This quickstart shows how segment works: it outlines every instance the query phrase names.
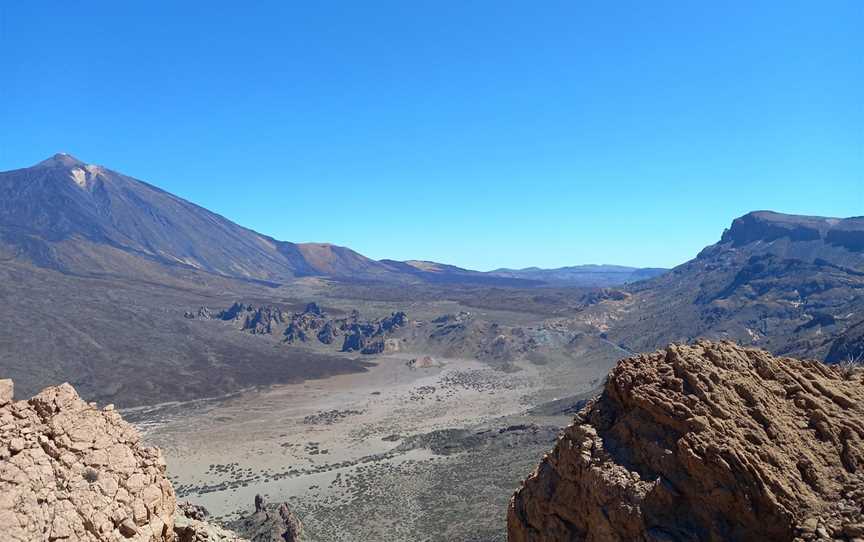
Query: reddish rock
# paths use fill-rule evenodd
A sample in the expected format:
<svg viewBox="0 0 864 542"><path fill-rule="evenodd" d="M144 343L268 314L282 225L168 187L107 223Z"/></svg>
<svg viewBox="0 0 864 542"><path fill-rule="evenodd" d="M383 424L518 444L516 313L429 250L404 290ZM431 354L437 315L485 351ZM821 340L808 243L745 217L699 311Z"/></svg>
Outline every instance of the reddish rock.
<svg viewBox="0 0 864 542"><path fill-rule="evenodd" d="M564 431L557 444L512 498L508 514L508 534L510 542L585 541L810 540L825 536L846 541L860 536L864 501L864 389L861 371L833 368L817 362L774 357L764 351L742 348L730 343L697 342L694 346L671 345L664 351L623 359L609 376L602 395L590 402Z"/></svg>

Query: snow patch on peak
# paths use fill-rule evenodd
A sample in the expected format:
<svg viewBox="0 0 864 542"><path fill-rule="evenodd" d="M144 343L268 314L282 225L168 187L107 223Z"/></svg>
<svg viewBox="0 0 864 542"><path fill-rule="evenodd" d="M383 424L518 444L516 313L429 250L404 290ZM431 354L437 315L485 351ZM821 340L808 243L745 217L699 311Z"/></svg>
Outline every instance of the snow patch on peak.
<svg viewBox="0 0 864 542"><path fill-rule="evenodd" d="M88 176L86 171L81 168L76 168L70 171L70 175L72 179L79 187L83 188L87 187Z"/></svg>
<svg viewBox="0 0 864 542"><path fill-rule="evenodd" d="M80 188L85 189L91 185L96 176L102 173L102 168L95 165L84 165L81 167L76 167L69 170L70 177Z"/></svg>

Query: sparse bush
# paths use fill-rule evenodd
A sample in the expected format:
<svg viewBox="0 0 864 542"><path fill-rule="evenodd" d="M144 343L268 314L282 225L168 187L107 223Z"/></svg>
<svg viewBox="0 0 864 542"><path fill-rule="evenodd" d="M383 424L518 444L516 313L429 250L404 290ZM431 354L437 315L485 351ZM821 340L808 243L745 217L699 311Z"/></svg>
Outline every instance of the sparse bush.
<svg viewBox="0 0 864 542"><path fill-rule="evenodd" d="M864 368L864 350L856 355L849 354L847 358L837 364L840 370L842 375L846 380L850 380L856 377Z"/></svg>
<svg viewBox="0 0 864 542"><path fill-rule="evenodd" d="M98 480L99 476L98 472L92 468L87 468L84 473L84 477L87 482L92 483L96 482Z"/></svg>

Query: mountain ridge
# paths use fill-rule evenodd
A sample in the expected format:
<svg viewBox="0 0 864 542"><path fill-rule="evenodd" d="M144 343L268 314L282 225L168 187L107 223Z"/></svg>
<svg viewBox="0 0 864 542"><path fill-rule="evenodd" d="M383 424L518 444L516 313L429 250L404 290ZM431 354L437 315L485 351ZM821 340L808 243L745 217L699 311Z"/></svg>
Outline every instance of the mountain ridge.
<svg viewBox="0 0 864 542"><path fill-rule="evenodd" d="M864 258L858 248L859 239L864 239L864 220L859 217L841 218L792 215L756 210L735 219L717 242L704 248L696 257L657 277L625 286L632 297L624 302L606 302L588 309L582 318L595 319L602 313L606 336L631 351L646 351L666 343L694 340L699 337L735 340L743 344L767 349L776 354L816 358L834 362L845 356L864 355L860 350L861 315L864 310Z"/></svg>
<svg viewBox="0 0 864 542"><path fill-rule="evenodd" d="M536 267L530 267L518 269L502 268L487 272L492 275L513 278L519 278L542 281L550 284L563 285L574 284L590 286L615 286L652 278L668 271L664 268L643 268L619 265L601 264L584 264L549 269Z"/></svg>

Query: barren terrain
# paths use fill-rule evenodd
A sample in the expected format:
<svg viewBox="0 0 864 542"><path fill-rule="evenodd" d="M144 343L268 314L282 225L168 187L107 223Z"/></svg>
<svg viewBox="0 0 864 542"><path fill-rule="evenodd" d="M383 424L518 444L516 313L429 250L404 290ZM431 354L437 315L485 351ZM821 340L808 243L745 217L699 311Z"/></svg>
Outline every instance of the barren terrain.
<svg viewBox="0 0 864 542"><path fill-rule="evenodd" d="M616 357L614 349L594 344L568 363L540 365L517 360L505 371L478 360L422 356L410 351L370 358L374 365L366 372L248 391L222 399L137 408L123 413L143 430L147 441L162 448L179 496L205 506L221 521L230 521L246 510L257 492L274 501L288 500L317 540L503 540L507 497L541 454L552 446L559 428L569 420L568 408L577 398L559 398L559 393L586 393L597 387ZM551 407L528 411L556 399Z"/></svg>

